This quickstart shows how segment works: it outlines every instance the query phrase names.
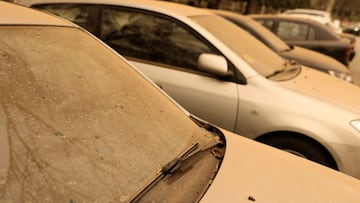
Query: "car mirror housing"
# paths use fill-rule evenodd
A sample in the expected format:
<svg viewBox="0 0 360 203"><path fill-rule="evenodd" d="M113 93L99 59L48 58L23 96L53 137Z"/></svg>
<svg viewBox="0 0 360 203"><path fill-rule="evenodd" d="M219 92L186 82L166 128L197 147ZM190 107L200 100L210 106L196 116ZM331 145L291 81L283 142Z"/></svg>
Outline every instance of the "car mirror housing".
<svg viewBox="0 0 360 203"><path fill-rule="evenodd" d="M360 132L360 120L358 119L359 120L355 120L351 121L351 124L354 128Z"/></svg>
<svg viewBox="0 0 360 203"><path fill-rule="evenodd" d="M228 74L228 65L226 60L223 56L212 54L204 53L200 55L198 59L198 68L201 70L220 76L227 76Z"/></svg>

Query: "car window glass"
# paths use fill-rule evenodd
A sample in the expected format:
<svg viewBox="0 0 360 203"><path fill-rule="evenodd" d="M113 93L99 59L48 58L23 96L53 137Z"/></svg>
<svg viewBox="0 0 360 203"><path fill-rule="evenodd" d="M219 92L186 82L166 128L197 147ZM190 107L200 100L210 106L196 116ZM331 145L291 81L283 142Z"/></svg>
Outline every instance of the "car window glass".
<svg viewBox="0 0 360 203"><path fill-rule="evenodd" d="M197 38L181 25L168 19L156 15L152 15L148 13L144 14L137 11L132 11L109 8L104 8L103 13L101 27L101 39L103 40L122 55L149 61L162 63L167 65L176 66L189 69L197 69L197 62L198 56L202 53L213 53L214 51L208 46Z"/></svg>
<svg viewBox="0 0 360 203"><path fill-rule="evenodd" d="M307 25L298 23L291 22L285 21L281 21L283 22L279 22L277 33L278 36L285 40L295 40L293 41L302 40L307 40L308 38L308 30L309 30Z"/></svg>
<svg viewBox="0 0 360 203"><path fill-rule="evenodd" d="M260 19L256 21L258 22L270 30L272 30L272 28L274 24L274 22L270 20L263 20Z"/></svg>
<svg viewBox="0 0 360 203"><path fill-rule="evenodd" d="M233 22L249 32L258 39L273 49L278 52L290 49L289 45L288 45L282 40L268 29L267 29L261 24L250 18L244 18L246 17L242 18L236 18L230 19L234 21Z"/></svg>
<svg viewBox="0 0 360 203"><path fill-rule="evenodd" d="M0 202L21 202L21 198L37 202L125 202L159 172L163 166L195 142L201 142L210 138L209 134L196 125L178 108L149 82L118 56L79 29L61 27L39 26L17 26L13 28L6 26L0 26L0 31L3 35L0 39L0 119L4 125L0 125L0 152L10 148L9 157L0 158ZM20 194L15 196L11 193Z"/></svg>
<svg viewBox="0 0 360 203"><path fill-rule="evenodd" d="M91 22L90 23L91 13L91 7L87 6L88 5L67 4L42 4L38 5L34 5L33 7L59 16L77 24L83 27L92 33L95 33L95 24Z"/></svg>
<svg viewBox="0 0 360 203"><path fill-rule="evenodd" d="M307 40L316 40L316 34L315 29L309 26Z"/></svg>

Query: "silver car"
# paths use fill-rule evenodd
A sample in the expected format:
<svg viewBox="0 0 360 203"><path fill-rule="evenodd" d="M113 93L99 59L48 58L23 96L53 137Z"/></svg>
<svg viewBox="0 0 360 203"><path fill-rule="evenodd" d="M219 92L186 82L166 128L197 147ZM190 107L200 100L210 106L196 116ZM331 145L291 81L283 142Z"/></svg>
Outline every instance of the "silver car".
<svg viewBox="0 0 360 203"><path fill-rule="evenodd" d="M107 44L127 58L130 62L191 113L207 121L228 130L312 160L360 179L360 111L360 88L354 85L315 70L285 60L248 33L225 19L208 11L184 5L162 1L140 0L57 0L56 2L48 0L25 0L20 3L50 12L66 18L84 27L101 39Z"/></svg>

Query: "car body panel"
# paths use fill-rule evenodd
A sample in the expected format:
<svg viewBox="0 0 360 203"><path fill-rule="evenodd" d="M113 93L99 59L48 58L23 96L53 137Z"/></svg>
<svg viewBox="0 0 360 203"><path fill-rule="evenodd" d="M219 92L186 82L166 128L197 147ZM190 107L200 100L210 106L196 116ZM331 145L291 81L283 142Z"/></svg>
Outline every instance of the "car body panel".
<svg viewBox="0 0 360 203"><path fill-rule="evenodd" d="M314 169L320 173L314 173L313 165L306 162L305 161L300 169L294 163L300 161L301 158L294 156L286 156L280 153L277 155L282 156L284 163L277 162L273 162L271 157L274 156L271 147L259 153L253 151L253 147L261 147L259 146L252 146L255 144L250 140L246 140L246 138L242 138L241 142L247 143L243 148L239 149L232 143L240 142L240 138L235 140L233 136L226 138L231 141L228 146L227 153L233 154L226 157L223 162L221 170L214 181L207 194L203 197L202 202L223 202L229 196L235 197L234 200L225 202L268 202L271 198L280 203L297 202L344 202L351 201L356 202L360 195L357 191L349 188L358 187L351 178L344 182L341 180L337 183L337 176L343 174L338 174L334 171L323 171L323 166L319 165ZM242 177L234 176L237 173L250 174L255 173L259 175L256 177L251 175ZM226 178L232 179L235 184L230 188L224 187L229 183ZM258 162L265 163L266 167L256 167ZM316 180L316 183L303 187L303 185ZM238 153L231 153L233 149L242 151ZM239 159L247 161L237 164ZM328 176L334 176L330 182ZM289 185L289 181L294 184ZM274 184L277 186L275 189Z"/></svg>
<svg viewBox="0 0 360 203"><path fill-rule="evenodd" d="M39 16L42 16L42 13L36 13L26 10L24 10L20 8L15 8L12 10L5 10L3 11L5 15L2 15L1 19L0 17L0 23L9 23L11 22L13 24L30 24L35 21L34 20L39 18ZM56 24L60 26L68 26L69 24L69 22L64 20L60 18L50 19L47 18L47 19L41 22L38 23L41 24L45 24L43 25L50 24ZM22 15L12 15L14 12L19 13L20 11L23 12ZM11 19L4 16L12 16L12 18Z"/></svg>
<svg viewBox="0 0 360 203"><path fill-rule="evenodd" d="M282 84L288 88L290 88L295 91L301 92L302 94L309 95L312 97L334 104L340 107L345 108L356 113L360 113L360 101L358 103L359 95L350 94L342 90L347 90L350 92L359 92L359 87L352 85L347 85L339 81L327 80L327 77L323 77L319 74L313 74L311 70L307 69L303 69L304 73L299 77L298 77L291 82L285 82ZM320 81L324 85L315 87L314 84ZM332 85L331 89L327 88ZM335 91L338 94L334 94ZM311 75L311 77L307 76Z"/></svg>
<svg viewBox="0 0 360 203"><path fill-rule="evenodd" d="M156 84L168 94L176 101L180 103L184 108L191 112L195 111L197 116L201 118L216 118L216 120L212 120L210 121L224 127L224 128L234 130L235 122L237 118L238 99L237 86L231 82L226 82L208 77L201 76L192 73L181 71L173 70L166 68L159 68L148 64L136 62L130 62L142 72L150 78L152 78L155 84ZM166 78L162 76L166 74ZM206 85L206 89L202 88ZM220 99L212 99L214 98L222 98ZM218 107L224 107L222 108L216 108Z"/></svg>

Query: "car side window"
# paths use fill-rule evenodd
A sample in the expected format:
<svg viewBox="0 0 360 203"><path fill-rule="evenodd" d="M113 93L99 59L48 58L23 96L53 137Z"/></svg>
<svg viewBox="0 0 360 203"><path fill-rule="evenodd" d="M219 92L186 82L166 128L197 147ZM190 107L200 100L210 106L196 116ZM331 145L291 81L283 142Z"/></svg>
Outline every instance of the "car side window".
<svg viewBox="0 0 360 203"><path fill-rule="evenodd" d="M255 20L270 30L273 30L274 22L271 20Z"/></svg>
<svg viewBox="0 0 360 203"><path fill-rule="evenodd" d="M316 34L315 29L309 26L307 40L316 40Z"/></svg>
<svg viewBox="0 0 360 203"><path fill-rule="evenodd" d="M198 58L201 53L215 53L208 45L198 38L183 25L168 18L158 15L147 13L143 13L137 10L130 10L115 8L104 8L102 15L101 29L100 38L125 57L130 57L138 59L145 60L188 69L197 69L197 62Z"/></svg>
<svg viewBox="0 0 360 203"><path fill-rule="evenodd" d="M90 13L96 11L91 7L87 5L67 4L39 4L32 7L34 8L45 11L46 12L57 15L74 23L84 28L90 32L94 34L95 34L96 30L95 24L89 19L94 15Z"/></svg>
<svg viewBox="0 0 360 203"><path fill-rule="evenodd" d="M292 40L296 41L301 40L313 40L315 37L315 33L313 29L309 26L305 24L292 22L284 21L280 22L279 23L277 33L277 35L281 38L285 40Z"/></svg>

